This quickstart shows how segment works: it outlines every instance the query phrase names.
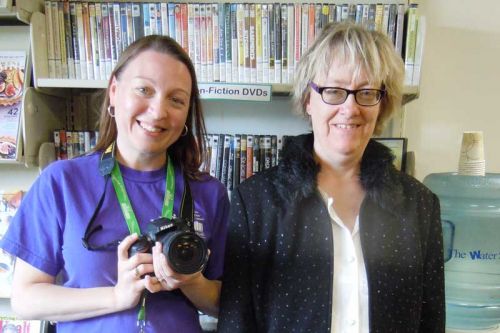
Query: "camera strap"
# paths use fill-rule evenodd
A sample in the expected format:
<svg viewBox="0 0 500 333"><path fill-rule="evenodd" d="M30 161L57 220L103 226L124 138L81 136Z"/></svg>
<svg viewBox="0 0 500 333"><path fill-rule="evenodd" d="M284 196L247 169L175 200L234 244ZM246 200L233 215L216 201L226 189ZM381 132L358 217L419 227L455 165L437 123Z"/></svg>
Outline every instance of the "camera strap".
<svg viewBox="0 0 500 333"><path fill-rule="evenodd" d="M99 202L90 220L85 232L84 238L82 239L84 247L90 250L98 250L109 247L117 242L110 243L97 247L91 247L89 240L90 236L95 232L102 229L102 225L92 228L93 223L103 203L107 185L109 178L111 178L114 189L130 234L134 233L141 234L140 227L127 194L120 168L115 158L115 144L113 143L102 153L99 165L99 171L106 179L103 192L99 200ZM163 201L161 216L172 220L175 194L175 174L172 157L167 156L166 178L165 193ZM181 217L187 221L191 229L194 231L194 205L188 180L183 176L184 189L182 196L180 211ZM140 331L143 332L145 325L145 317L146 295L145 291L141 297L137 320Z"/></svg>

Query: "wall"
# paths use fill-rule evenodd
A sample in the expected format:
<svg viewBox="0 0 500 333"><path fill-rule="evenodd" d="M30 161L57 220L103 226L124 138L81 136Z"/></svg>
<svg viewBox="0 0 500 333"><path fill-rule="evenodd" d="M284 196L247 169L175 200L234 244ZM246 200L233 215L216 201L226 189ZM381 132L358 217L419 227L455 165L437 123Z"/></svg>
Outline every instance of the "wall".
<svg viewBox="0 0 500 333"><path fill-rule="evenodd" d="M469 130L480 130L484 131L486 167L487 172L500 172L500 150L497 145L500 140L500 21L498 17L500 10L500 3L496 0L484 0L479 2L475 0L450 1L444 0L420 0L420 10L427 20L427 30L423 62L420 98L407 105L404 124L404 134L409 140L409 149L416 152L416 177L422 179L429 173L452 171L457 171L462 132Z"/></svg>

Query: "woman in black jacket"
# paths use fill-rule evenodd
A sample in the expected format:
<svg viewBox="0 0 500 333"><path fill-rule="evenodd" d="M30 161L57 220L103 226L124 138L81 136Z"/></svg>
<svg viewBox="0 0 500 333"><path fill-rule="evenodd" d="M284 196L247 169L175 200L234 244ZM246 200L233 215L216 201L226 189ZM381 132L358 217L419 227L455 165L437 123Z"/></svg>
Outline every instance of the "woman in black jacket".
<svg viewBox="0 0 500 333"><path fill-rule="evenodd" d="M392 163L394 157L387 148L371 139L373 134L380 134L385 121L401 106L404 71L402 61L385 35L350 24L338 24L325 27L312 46L302 57L296 72L295 100L299 110L310 119L313 133L287 139L280 164L249 179L233 192L218 328L219 333L250 332L373 332L390 333L418 332L422 333L445 332L443 252L439 202L436 196L415 179L396 170Z"/></svg>

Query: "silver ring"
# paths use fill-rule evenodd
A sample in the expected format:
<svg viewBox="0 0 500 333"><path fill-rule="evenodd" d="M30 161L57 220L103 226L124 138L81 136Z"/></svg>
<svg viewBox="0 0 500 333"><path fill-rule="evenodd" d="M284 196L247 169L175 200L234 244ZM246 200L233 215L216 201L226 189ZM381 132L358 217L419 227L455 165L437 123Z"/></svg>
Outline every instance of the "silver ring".
<svg viewBox="0 0 500 333"><path fill-rule="evenodd" d="M140 278L140 273L138 267L139 266L136 266L134 272L135 270L135 276L138 278Z"/></svg>

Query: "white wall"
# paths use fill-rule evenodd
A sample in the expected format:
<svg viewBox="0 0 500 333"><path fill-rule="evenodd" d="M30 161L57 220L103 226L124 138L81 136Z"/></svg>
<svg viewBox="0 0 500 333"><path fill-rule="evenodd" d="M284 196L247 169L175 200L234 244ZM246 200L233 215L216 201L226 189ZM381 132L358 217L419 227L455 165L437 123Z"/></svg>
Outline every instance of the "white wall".
<svg viewBox="0 0 500 333"><path fill-rule="evenodd" d="M462 132L469 130L480 130L484 131L486 167L487 172L500 172L500 76L500 0L462 0L458 1L440 0L420 0L420 11L427 19L427 27L422 74L422 79L419 99L410 103L406 108L404 131L409 140L409 149L416 152L416 178L423 179L428 173L457 171Z"/></svg>

